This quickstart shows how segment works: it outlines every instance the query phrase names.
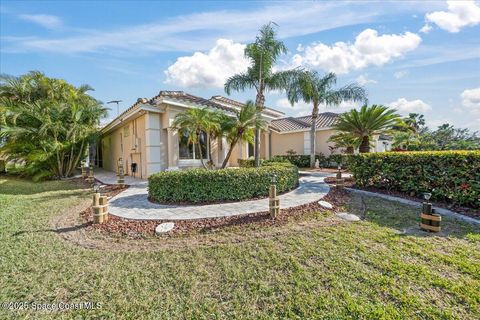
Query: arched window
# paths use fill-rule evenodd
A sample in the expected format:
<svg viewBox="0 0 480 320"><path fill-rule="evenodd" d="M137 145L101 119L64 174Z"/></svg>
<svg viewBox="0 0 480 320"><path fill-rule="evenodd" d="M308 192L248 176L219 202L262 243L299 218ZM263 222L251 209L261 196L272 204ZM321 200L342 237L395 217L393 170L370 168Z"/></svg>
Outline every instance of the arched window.
<svg viewBox="0 0 480 320"><path fill-rule="evenodd" d="M182 131L179 134L179 159L200 159L200 152L198 144L195 144L195 148L188 138L188 132ZM204 159L207 159L207 134L202 131L199 135L198 139L200 144L201 152Z"/></svg>

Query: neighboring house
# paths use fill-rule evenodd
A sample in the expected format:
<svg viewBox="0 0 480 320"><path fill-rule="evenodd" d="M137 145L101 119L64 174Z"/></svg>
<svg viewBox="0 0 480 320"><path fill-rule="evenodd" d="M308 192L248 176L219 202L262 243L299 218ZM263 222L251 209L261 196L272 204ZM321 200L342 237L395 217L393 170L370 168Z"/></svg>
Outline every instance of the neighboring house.
<svg viewBox="0 0 480 320"><path fill-rule="evenodd" d="M206 99L189 94L182 91L161 91L158 95L150 99L142 98L129 108L101 129L101 138L98 147L90 150L90 160L99 166L111 171L116 171L119 159L122 159L126 174L142 178L146 178L153 173L166 170L174 170L201 166L198 150L188 143L188 138L179 134L177 130L172 129L171 125L176 115L189 108L202 108L206 107L232 115L242 107L243 103L221 96L215 96L210 99ZM290 149L299 154L310 155L310 134L311 116L297 117L285 117L284 113L270 108L265 108L262 112L261 117L268 122L268 128L260 133L260 158L268 159L276 155L285 155ZM330 136L334 134L333 125L339 114L330 112L320 113L317 119L316 146L316 152L328 156L331 152L329 148L333 143L327 142ZM228 144L225 138L218 138L211 141L211 152L213 161L216 166L220 166L228 151ZM246 143L238 143L229 159L229 166L237 166L238 159L246 159L253 156L253 145ZM387 137L374 137L375 151L382 151L389 150L392 144L386 145ZM200 137L202 153L206 159L209 137L205 134Z"/></svg>
<svg viewBox="0 0 480 320"><path fill-rule="evenodd" d="M373 141L374 147L372 151L377 152L382 152L391 151L392 147L393 139L393 137L386 135L380 134L382 135L377 135L373 137Z"/></svg>

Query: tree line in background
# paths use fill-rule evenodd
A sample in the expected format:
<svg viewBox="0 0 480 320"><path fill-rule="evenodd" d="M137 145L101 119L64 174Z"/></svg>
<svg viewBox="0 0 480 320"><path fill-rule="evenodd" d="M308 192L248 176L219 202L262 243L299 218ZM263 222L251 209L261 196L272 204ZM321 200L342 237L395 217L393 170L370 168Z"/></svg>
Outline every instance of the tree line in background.
<svg viewBox="0 0 480 320"><path fill-rule="evenodd" d="M395 131L392 135L394 139L393 145L395 150L400 151L404 150L413 151L440 150L480 150L480 137L478 131L472 132L468 129L456 128L453 125L446 123L439 126L435 129L431 129L426 126L424 115L416 113L410 113L408 117L403 118L401 126L394 127Z"/></svg>

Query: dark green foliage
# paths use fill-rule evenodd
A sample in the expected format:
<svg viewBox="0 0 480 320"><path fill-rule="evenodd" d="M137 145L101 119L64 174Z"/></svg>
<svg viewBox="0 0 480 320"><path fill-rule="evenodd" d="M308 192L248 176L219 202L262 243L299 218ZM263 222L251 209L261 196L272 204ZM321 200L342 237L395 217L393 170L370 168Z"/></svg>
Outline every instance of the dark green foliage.
<svg viewBox="0 0 480 320"><path fill-rule="evenodd" d="M432 192L432 199L480 208L480 151L435 151L431 152L394 152L353 155L348 158L348 166L359 186L373 186L379 188L404 192L408 193L413 192L418 195L424 192Z"/></svg>
<svg viewBox="0 0 480 320"><path fill-rule="evenodd" d="M272 176L277 174L277 192L283 192L292 189L298 185L298 168L288 163L276 163L271 162L263 164L260 168L245 168L212 170L196 169L179 171L161 172L155 174L149 177L149 196L153 199L160 202L185 202L196 203L226 201L235 201L267 196Z"/></svg>
<svg viewBox="0 0 480 320"><path fill-rule="evenodd" d="M333 154L327 157L320 153L315 155L315 160L319 159L319 166L325 168L332 167L336 167L340 162L344 168L347 166L347 161L344 159L350 155L338 154ZM279 162L287 161L301 168L305 168L310 167L310 155L277 155L272 158L272 161Z"/></svg>

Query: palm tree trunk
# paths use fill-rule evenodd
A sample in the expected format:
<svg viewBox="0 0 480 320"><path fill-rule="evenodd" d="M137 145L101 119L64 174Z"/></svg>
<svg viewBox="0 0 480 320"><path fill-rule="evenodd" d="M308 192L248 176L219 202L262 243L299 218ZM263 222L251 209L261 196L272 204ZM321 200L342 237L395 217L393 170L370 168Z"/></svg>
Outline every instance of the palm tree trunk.
<svg viewBox="0 0 480 320"><path fill-rule="evenodd" d="M207 167L204 162L203 156L201 148L200 140L199 138L197 143L198 145L199 154L201 163L204 169L207 169Z"/></svg>
<svg viewBox="0 0 480 320"><path fill-rule="evenodd" d="M370 145L369 136L364 136L362 139L361 146L360 144L359 151L361 153L369 153L370 151Z"/></svg>
<svg viewBox="0 0 480 320"><path fill-rule="evenodd" d="M207 134L207 144L208 160L208 164L210 168L213 168L213 163L211 149L211 134Z"/></svg>
<svg viewBox="0 0 480 320"><path fill-rule="evenodd" d="M257 126L255 129L254 151L254 157L255 167L259 167L260 165L260 159L259 155L260 151L260 128ZM257 92L256 99L257 118L261 117L261 113L264 107L264 102L265 98L264 97L262 89L261 91Z"/></svg>
<svg viewBox="0 0 480 320"><path fill-rule="evenodd" d="M224 169L226 166L230 158L234 148L238 140L239 139L236 139L230 143L229 150L222 164L221 168Z"/></svg>
<svg viewBox="0 0 480 320"><path fill-rule="evenodd" d="M316 120L318 116L318 104L314 102L314 107L312 113L312 121L310 133L310 166L311 168L315 168L315 164L316 144Z"/></svg>

